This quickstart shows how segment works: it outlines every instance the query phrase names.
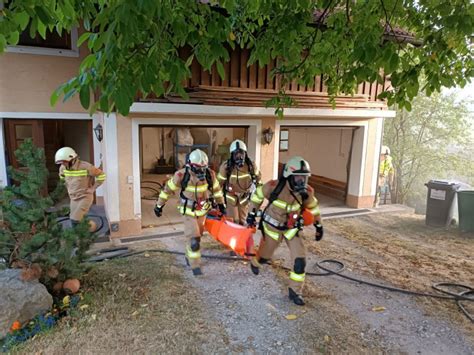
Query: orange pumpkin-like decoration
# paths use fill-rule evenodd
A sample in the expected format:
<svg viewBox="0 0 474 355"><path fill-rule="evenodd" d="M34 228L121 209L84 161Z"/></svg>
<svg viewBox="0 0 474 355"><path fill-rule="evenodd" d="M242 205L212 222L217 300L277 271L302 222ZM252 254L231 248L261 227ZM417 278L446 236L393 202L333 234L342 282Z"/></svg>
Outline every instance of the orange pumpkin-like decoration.
<svg viewBox="0 0 474 355"><path fill-rule="evenodd" d="M69 279L65 281L63 285L63 288L65 292L70 294L74 294L78 292L80 287L80 281L76 279Z"/></svg>
<svg viewBox="0 0 474 355"><path fill-rule="evenodd" d="M14 321L10 329L11 332L13 332L21 329L21 323L18 321Z"/></svg>

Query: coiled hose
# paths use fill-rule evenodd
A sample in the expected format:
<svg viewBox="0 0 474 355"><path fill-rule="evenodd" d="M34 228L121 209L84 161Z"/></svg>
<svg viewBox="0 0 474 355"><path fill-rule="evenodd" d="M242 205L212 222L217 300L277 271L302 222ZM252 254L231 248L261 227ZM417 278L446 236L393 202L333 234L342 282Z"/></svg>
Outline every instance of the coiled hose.
<svg viewBox="0 0 474 355"><path fill-rule="evenodd" d="M315 264L315 268L322 270L322 272L306 272L306 275L313 276L337 276L358 283L385 290L409 295L455 301L459 308L470 321L474 323L474 317L461 302L465 301L470 302L474 302L474 288L470 286L458 283L443 282L433 284L431 288L443 294L430 293L414 291L363 280L350 276L342 274L345 269L344 263L338 260L332 259L325 259ZM151 249L136 251L129 251L128 247L122 247L103 250L97 252L95 257L91 258L90 261L95 262L115 258L123 258L146 253L163 253L175 255L185 255L185 253L179 251L163 249ZM249 260L241 257L218 255L203 254L202 257L208 259L232 261L247 261ZM461 288L464 290L458 293L451 292L445 289L446 287L457 288ZM281 265L276 266L291 272L291 269ZM331 269L326 265L336 265L337 269Z"/></svg>

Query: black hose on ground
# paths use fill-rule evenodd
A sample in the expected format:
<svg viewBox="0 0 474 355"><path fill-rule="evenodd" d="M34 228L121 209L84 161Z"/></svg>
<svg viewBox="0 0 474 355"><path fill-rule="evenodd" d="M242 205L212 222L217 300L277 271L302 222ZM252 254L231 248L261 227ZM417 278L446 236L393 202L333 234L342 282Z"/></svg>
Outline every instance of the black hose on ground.
<svg viewBox="0 0 474 355"><path fill-rule="evenodd" d="M104 219L102 216L89 214L90 215L86 215L86 218L88 218L92 217L97 219L101 222L100 223L97 227L97 229L93 232L96 233L97 233L104 227L105 223ZM60 217L55 220L59 223L60 223L71 219L70 218L69 216L63 216L65 217Z"/></svg>
<svg viewBox="0 0 474 355"><path fill-rule="evenodd" d="M463 284L443 282L445 283L437 283L432 285L433 289L444 294L444 295L429 293L408 290L367 281L352 277L340 273L346 269L344 263L338 260L332 259L326 259L316 263L317 267L325 272L306 272L306 275L313 276L337 276L358 283L385 290L409 295L426 297L447 300L454 300L462 312L474 323L474 318L467 310L461 302L466 301L474 301L474 297L469 297L469 295L474 296L474 288ZM163 249L151 249L136 251L132 251L124 250L123 247L115 249L122 251L109 257L104 254L104 258L97 257L91 261L95 262L115 258L123 258L141 254L154 252L185 256L185 252ZM231 261L248 261L248 259L236 256L230 256L203 254L202 258ZM450 292L442 288L443 287L455 287L465 289L459 293ZM338 265L337 269L333 270L322 265L324 264L333 264ZM284 270L291 271L291 269L281 265L276 265ZM114 251L114 249L109 249L108 251Z"/></svg>

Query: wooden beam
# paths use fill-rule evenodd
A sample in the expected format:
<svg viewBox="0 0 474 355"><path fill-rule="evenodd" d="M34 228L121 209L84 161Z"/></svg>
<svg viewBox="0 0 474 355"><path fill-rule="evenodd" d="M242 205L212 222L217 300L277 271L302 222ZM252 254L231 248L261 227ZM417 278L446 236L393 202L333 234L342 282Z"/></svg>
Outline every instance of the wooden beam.
<svg viewBox="0 0 474 355"><path fill-rule="evenodd" d="M240 87L243 88L247 88L249 87L248 82L249 81L248 76L248 68L247 63L249 56L249 52L246 48L241 51L240 60Z"/></svg>
<svg viewBox="0 0 474 355"><path fill-rule="evenodd" d="M231 52L230 71L230 86L233 87L239 87L240 79L240 55L239 51L235 50Z"/></svg>

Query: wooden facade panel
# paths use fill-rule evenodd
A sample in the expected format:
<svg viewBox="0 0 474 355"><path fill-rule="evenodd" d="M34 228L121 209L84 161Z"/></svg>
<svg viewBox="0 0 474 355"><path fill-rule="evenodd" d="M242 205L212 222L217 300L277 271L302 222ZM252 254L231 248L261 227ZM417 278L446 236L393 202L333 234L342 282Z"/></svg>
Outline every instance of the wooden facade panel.
<svg viewBox="0 0 474 355"><path fill-rule="evenodd" d="M266 89L266 85L267 81L266 74L267 70L266 66L261 68L261 67L258 66L258 81L257 88L260 89Z"/></svg>
<svg viewBox="0 0 474 355"><path fill-rule="evenodd" d="M201 68L197 60L195 59L194 59L191 65L191 75L190 86L192 87L196 87L200 85L201 83Z"/></svg>
<svg viewBox="0 0 474 355"><path fill-rule="evenodd" d="M273 60L267 65L261 68L256 63L248 67L249 50L237 48L230 52L230 60L224 64L225 78L221 79L218 73L216 65L212 67L210 72L202 68L195 58L190 66L191 78L184 83L190 95L190 103L210 103L219 105L260 106L266 101L276 95L280 89L282 78L278 75L272 77L272 72L277 64L277 60ZM309 84L299 83L295 80L285 85L285 89L297 102L299 107L331 107L328 101L327 89L322 74L314 77L314 82ZM385 102L377 102L377 97L389 84L389 79L384 77L384 83L360 83L354 96L347 96L341 95L336 98L336 107L343 108L385 108ZM153 95L149 95L146 100L165 102L185 102L175 95L170 95L165 98L157 98ZM180 54L184 61L190 56L192 51L183 49Z"/></svg>
<svg viewBox="0 0 474 355"><path fill-rule="evenodd" d="M274 61L271 61L266 67L266 88L269 89L273 90L276 89L274 83L274 78L272 75L272 71L274 67Z"/></svg>
<svg viewBox="0 0 474 355"><path fill-rule="evenodd" d="M212 86L217 87L221 86L222 81L221 80L217 70L217 66L215 65L212 66L211 75L211 80Z"/></svg>
<svg viewBox="0 0 474 355"><path fill-rule="evenodd" d="M200 84L203 85L211 85L211 76L209 72L210 71L204 70L202 67L201 69L201 79Z"/></svg>
<svg viewBox="0 0 474 355"><path fill-rule="evenodd" d="M248 88L248 80L249 75L248 70L247 61L249 57L249 53L247 49L240 51L240 87L243 88Z"/></svg>
<svg viewBox="0 0 474 355"><path fill-rule="evenodd" d="M248 88L253 89L257 88L258 80L258 69L256 64L249 66L248 86Z"/></svg>
<svg viewBox="0 0 474 355"><path fill-rule="evenodd" d="M240 81L240 53L237 51L232 51L231 55L230 66L230 79L229 77L231 87L239 87Z"/></svg>

